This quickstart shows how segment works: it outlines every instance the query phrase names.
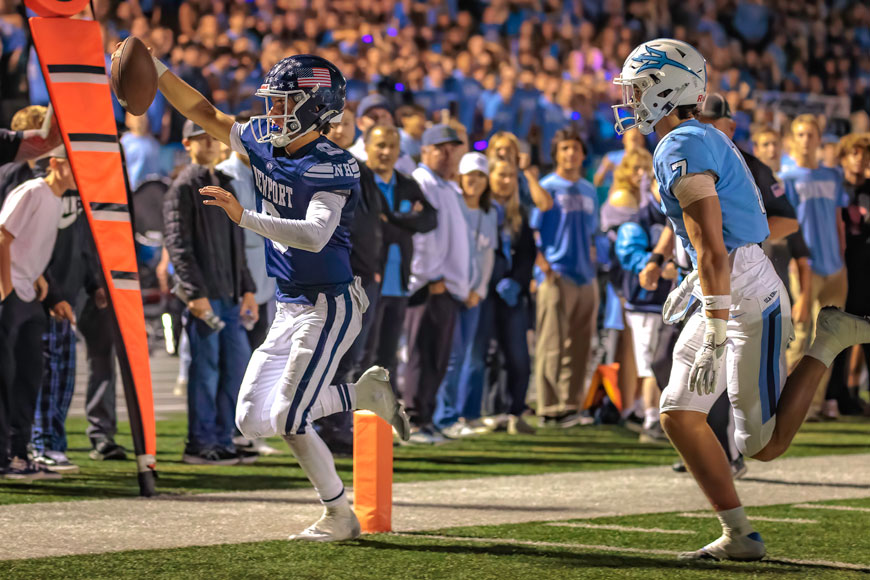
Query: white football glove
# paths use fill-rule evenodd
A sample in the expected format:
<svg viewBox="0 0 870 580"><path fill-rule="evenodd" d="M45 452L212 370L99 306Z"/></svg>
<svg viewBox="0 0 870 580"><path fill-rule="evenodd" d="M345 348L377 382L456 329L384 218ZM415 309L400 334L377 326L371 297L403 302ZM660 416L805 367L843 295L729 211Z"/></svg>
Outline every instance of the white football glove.
<svg viewBox="0 0 870 580"><path fill-rule="evenodd" d="M714 393L717 386L719 372L725 352L727 321L717 318L707 317L703 344L701 348L696 354L689 376L688 389L700 395Z"/></svg>
<svg viewBox="0 0 870 580"><path fill-rule="evenodd" d="M698 271L694 270L684 278L682 282L669 294L663 307L662 315L664 323L670 325L676 324L685 318L691 304L692 292L698 279Z"/></svg>

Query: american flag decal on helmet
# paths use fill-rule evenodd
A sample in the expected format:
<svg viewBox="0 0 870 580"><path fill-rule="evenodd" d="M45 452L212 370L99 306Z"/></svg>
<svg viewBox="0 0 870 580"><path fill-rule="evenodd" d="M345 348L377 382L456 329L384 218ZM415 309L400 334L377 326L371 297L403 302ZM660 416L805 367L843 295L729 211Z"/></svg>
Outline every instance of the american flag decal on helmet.
<svg viewBox="0 0 870 580"><path fill-rule="evenodd" d="M297 87L312 87L319 85L324 88L331 87L331 76L329 71L327 68L319 67L314 67L310 68L300 68L297 77Z"/></svg>

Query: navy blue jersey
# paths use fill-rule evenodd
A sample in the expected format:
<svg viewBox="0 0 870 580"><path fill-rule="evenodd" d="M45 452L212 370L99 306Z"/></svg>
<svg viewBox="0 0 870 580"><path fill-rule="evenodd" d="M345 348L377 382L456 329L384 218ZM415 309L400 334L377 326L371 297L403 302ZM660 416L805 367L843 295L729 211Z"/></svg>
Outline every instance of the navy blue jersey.
<svg viewBox="0 0 870 580"><path fill-rule="evenodd" d="M346 198L339 223L327 244L319 253L305 251L265 239L266 264L268 276L276 278L278 287L277 296L279 301L313 303L318 293L334 296L340 294L353 279L350 263L350 228L354 211L360 195L359 177L360 173L358 163L350 154L322 136L290 156L268 143L257 143L249 123L243 124L236 123L231 132L231 142L234 150L249 155L254 178L257 211L273 217L295 220L304 220L311 200L317 192L330 192Z"/></svg>

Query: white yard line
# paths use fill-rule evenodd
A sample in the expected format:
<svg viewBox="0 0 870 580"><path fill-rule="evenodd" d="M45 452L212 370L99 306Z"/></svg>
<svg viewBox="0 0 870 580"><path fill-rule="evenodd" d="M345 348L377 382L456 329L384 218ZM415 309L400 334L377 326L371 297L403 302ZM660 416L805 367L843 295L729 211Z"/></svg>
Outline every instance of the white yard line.
<svg viewBox="0 0 870 580"><path fill-rule="evenodd" d="M819 524L818 520L798 518L781 518L749 515L750 521L755 521L779 523L802 524ZM677 516L686 518L707 519L715 519L714 515L710 513L681 513Z"/></svg>
<svg viewBox="0 0 870 580"><path fill-rule="evenodd" d="M792 507L803 509L819 509L839 511L870 512L870 508L834 505L814 504L797 504Z"/></svg>
<svg viewBox="0 0 870 580"><path fill-rule="evenodd" d="M595 524L583 522L553 522L545 524L549 526L576 528L604 530L645 533L669 534L676 535L692 535L698 532L687 530L632 527L628 526L601 524Z"/></svg>
<svg viewBox="0 0 870 580"><path fill-rule="evenodd" d="M682 553L678 551L658 549L647 549L602 545L566 543L511 539L507 538L489 538L437 535L411 534L394 534L402 537L461 542L489 544L500 544L539 547L550 547L574 550L585 550L624 553L651 555L676 556ZM866 572L870 572L870 566L836 561L781 558L771 558L768 563L781 563Z"/></svg>

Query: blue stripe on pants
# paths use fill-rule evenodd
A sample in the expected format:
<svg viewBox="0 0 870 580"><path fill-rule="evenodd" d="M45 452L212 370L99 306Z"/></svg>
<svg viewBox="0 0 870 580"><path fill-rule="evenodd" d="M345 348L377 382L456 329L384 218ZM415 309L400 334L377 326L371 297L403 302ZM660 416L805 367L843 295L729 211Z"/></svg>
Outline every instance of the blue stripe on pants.
<svg viewBox="0 0 870 580"><path fill-rule="evenodd" d="M343 341L353 316L353 303L349 291L345 290L343 294L345 305L345 317L336 340L332 347L331 352L324 371L321 376L315 391L306 408L303 414L298 433L304 433L305 428L311 408L316 400L322 387L324 382L329 374L329 370L333 363L336 353Z"/></svg>
<svg viewBox="0 0 870 580"><path fill-rule="evenodd" d="M297 387L285 424L285 434L293 434L294 419L306 389L325 349L327 340L332 328L334 322L336 311L336 307L334 302L331 298L327 297L326 301L327 305L327 314L325 322L311 359ZM301 422L299 433L301 433L305 422Z"/></svg>
<svg viewBox="0 0 870 580"><path fill-rule="evenodd" d="M762 313L763 326L762 332L761 357L759 367L759 392L762 411L762 425L775 416L779 393L779 367L781 335L781 311L780 300L778 299Z"/></svg>

